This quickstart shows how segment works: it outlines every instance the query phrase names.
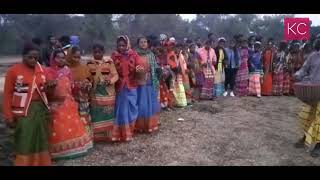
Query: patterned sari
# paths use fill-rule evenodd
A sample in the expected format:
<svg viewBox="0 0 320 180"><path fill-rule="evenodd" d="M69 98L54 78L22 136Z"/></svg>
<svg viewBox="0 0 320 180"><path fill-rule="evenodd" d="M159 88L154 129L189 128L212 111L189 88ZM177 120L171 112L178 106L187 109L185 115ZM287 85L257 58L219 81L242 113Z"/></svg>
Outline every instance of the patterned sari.
<svg viewBox="0 0 320 180"><path fill-rule="evenodd" d="M91 76L92 81L93 79L93 86L90 97L91 97L90 111L92 126L93 126L94 140L97 141L111 141L112 137L113 123L114 119L114 115L115 95L116 95L115 90L114 84L118 79L118 74L115 68L113 61L104 59L102 60L92 60L88 62L88 66L90 70ZM108 80L111 84L106 84Z"/></svg>
<svg viewBox="0 0 320 180"><path fill-rule="evenodd" d="M249 77L248 64L249 53L247 48L245 48L240 50L240 66L236 76L236 84L235 91L238 97L239 96L247 96L248 94Z"/></svg>
<svg viewBox="0 0 320 180"><path fill-rule="evenodd" d="M93 146L90 134L88 134L85 128L86 122L81 120L78 111L78 105L72 96L71 89L72 84L71 77L71 73L67 67L61 69L54 67L49 67L46 72L48 79L55 80L57 81L57 85L54 90L49 96L49 103L51 110L52 121L51 124L51 131L49 139L50 147L50 151L53 159L57 160L62 159L67 159L74 158L85 155Z"/></svg>

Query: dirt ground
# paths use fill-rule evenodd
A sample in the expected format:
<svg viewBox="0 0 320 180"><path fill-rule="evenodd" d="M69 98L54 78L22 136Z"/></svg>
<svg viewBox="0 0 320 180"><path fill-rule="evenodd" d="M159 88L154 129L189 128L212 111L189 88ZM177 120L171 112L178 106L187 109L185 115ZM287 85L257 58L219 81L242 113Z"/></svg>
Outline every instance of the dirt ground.
<svg viewBox="0 0 320 180"><path fill-rule="evenodd" d="M126 166L130 165L137 166L141 165L145 166L178 166L182 165L201 166L211 165L216 166L299 166L320 165L320 158L314 159L308 154L307 149L296 149L292 146L301 136L302 132L300 131L296 113L300 110L301 102L297 99L293 97L263 97L260 99L253 97L228 97L226 98L222 97L212 101L203 101L195 104L194 106L183 109L178 109L172 112L161 112L161 124L159 132L152 134L137 134L132 142L127 143L101 144L96 144L94 148L87 156L71 160L61 161L55 162L55 165L64 166L107 166L111 165L118 166ZM0 165L11 165L9 155L12 150L12 144L10 140L9 132L0 122ZM176 120L181 117L186 121L180 122Z"/></svg>

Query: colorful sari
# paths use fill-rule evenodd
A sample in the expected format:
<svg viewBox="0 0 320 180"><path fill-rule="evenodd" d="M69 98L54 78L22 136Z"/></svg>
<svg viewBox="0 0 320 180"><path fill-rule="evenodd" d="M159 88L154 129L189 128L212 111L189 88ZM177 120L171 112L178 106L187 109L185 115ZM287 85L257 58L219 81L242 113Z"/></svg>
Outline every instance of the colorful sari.
<svg viewBox="0 0 320 180"><path fill-rule="evenodd" d="M191 104L192 102L192 90L190 85L189 70L187 69L187 65L188 55L184 55L182 52L181 55L179 57L179 64L181 68L182 79L185 92L187 101L187 104Z"/></svg>
<svg viewBox="0 0 320 180"><path fill-rule="evenodd" d="M50 151L53 159L57 160L75 158L81 156L86 155L89 149L93 147L91 136L87 132L85 128L86 122L81 120L78 111L78 105L72 96L71 85L72 87L71 73L68 67L65 67L60 69L57 67L51 67L46 69L46 74L48 79L57 81L57 85L54 90L49 96L49 103L51 110L51 115L52 119L51 126L51 131L49 139L50 147Z"/></svg>
<svg viewBox="0 0 320 180"><path fill-rule="evenodd" d="M90 109L90 95L89 95L92 84L90 83L91 79L91 75L88 67L85 65L80 64L80 62L72 62L72 53L68 51L67 59L68 65L71 71L73 83L72 92L73 96L78 104L78 110L82 121L87 123L86 124L86 129L89 134L91 134L92 139L93 138L93 134L91 122Z"/></svg>
<svg viewBox="0 0 320 180"><path fill-rule="evenodd" d="M136 131L141 132L146 132L150 133L158 130L158 125L160 109L160 105L158 101L159 82L158 78L156 74L156 69L159 67L156 63L156 59L154 55L150 50L146 50L138 49L137 52L140 56L142 65L143 65L146 72L146 84L138 86L137 92L138 94L138 117L135 126Z"/></svg>
<svg viewBox="0 0 320 180"><path fill-rule="evenodd" d="M283 94L283 88L284 74L284 70L285 52L283 51L277 53L277 58L275 63L275 67L273 71L273 86L272 84L273 90L273 95L278 96L282 96Z"/></svg>
<svg viewBox="0 0 320 180"><path fill-rule="evenodd" d="M260 52L256 52L252 54L252 55L249 59L250 68L249 69L249 95L257 96L258 94L260 97L261 93L261 86L260 77L262 77L263 73L263 72L261 68L261 54Z"/></svg>
<svg viewBox="0 0 320 180"><path fill-rule="evenodd" d="M112 137L113 123L114 119L114 115L115 95L116 95L115 90L114 84L118 79L118 74L115 68L115 66L112 60L102 59L104 60L92 60L88 62L88 66L91 74L92 75L91 79L93 80L93 86L90 97L91 97L90 108L91 121L93 129L94 141L111 141ZM110 81L110 84L107 84L106 81Z"/></svg>
<svg viewBox="0 0 320 180"><path fill-rule="evenodd" d="M294 81L293 79L293 75L296 71L295 70L295 65L294 67L295 61L298 61L298 54L296 53L289 53L287 56L286 63L286 67L284 75L284 94L287 95L293 95L294 93L293 85Z"/></svg>
<svg viewBox="0 0 320 180"><path fill-rule="evenodd" d="M47 166L51 165L51 159L50 155L48 151L49 147L48 141L49 133L49 113L45 105L40 101L32 101L29 108L28 112L28 116L24 117L18 118L16 128L15 127L14 140L15 144L14 147L16 155L15 166Z"/></svg>
<svg viewBox="0 0 320 180"><path fill-rule="evenodd" d="M173 76L173 72L166 66L168 65L167 60L167 55L165 51L163 49L163 54L157 57L159 66L160 66L162 70L162 74L159 84L160 82L160 104L162 108L172 108L173 106L173 98L169 90L170 86L170 81L172 80Z"/></svg>
<svg viewBox="0 0 320 180"><path fill-rule="evenodd" d="M170 87L172 90L173 96L175 100L175 105L178 107L183 107L187 106L187 100L183 83L183 79L181 63L181 58L182 54L178 59L176 56L175 52L173 51L169 51L168 56L168 64L169 64L171 69L176 72L175 73Z"/></svg>
<svg viewBox="0 0 320 180"><path fill-rule="evenodd" d="M204 80L203 72L201 71L200 66L199 59L199 55L195 52L194 54L190 53L189 58L188 65L189 63L190 70L194 76L194 81L192 81L193 83L191 84L192 90L192 98L195 100L200 100L200 96L201 90ZM191 78L192 80L192 77Z"/></svg>
<svg viewBox="0 0 320 180"><path fill-rule="evenodd" d="M14 166L47 166L51 165L51 158L49 152L48 135L49 137L49 124L50 118L48 110L48 105L46 96L43 90L46 80L45 75L39 62L33 70L23 63L19 63L9 68L6 74L3 97L3 115L5 121L15 120L16 125L14 131L14 147L15 157Z"/></svg>
<svg viewBox="0 0 320 180"><path fill-rule="evenodd" d="M263 61L264 79L261 87L262 89L262 95L267 96L273 95L272 94L272 71L273 73L272 67L274 54L272 50L270 49L268 50L266 50L263 54Z"/></svg>
<svg viewBox="0 0 320 180"><path fill-rule="evenodd" d="M218 56L219 58L216 67L216 72L214 80L214 96L218 97L223 95L224 91L224 85L225 77L224 64L225 56L228 56L223 52L226 52L222 49L220 48L216 51L219 53Z"/></svg>
<svg viewBox="0 0 320 180"><path fill-rule="evenodd" d="M132 141L135 127L135 123L138 116L138 104L137 100L138 96L137 91L137 82L135 75L137 66L141 65L139 55L134 51L130 47L130 42L128 36L121 36L117 38L122 39L127 42L126 52L120 53L117 51L113 52L111 57L115 64L116 69L119 75L119 79L116 83L116 94L115 113L115 117L114 126L112 134L112 141Z"/></svg>
<svg viewBox="0 0 320 180"><path fill-rule="evenodd" d="M248 78L249 80L248 63L249 53L247 48L244 48L240 50L240 66L238 72L237 70L236 81L236 86L235 93L236 91L237 96L247 96L248 92Z"/></svg>
<svg viewBox="0 0 320 180"><path fill-rule="evenodd" d="M200 98L203 99L210 100L213 98L214 84L214 78L215 70L214 65L216 62L216 55L214 49L210 48L210 50L209 51L204 48L200 48L198 51L198 53L200 57L200 63L201 69L203 73L204 77L204 82L201 91Z"/></svg>

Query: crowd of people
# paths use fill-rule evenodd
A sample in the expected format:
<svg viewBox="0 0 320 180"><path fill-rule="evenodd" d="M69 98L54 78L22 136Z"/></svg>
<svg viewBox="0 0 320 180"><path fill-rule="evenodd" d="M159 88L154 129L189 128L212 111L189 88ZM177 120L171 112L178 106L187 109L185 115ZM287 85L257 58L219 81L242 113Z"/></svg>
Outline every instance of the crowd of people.
<svg viewBox="0 0 320 180"><path fill-rule="evenodd" d="M105 50L103 44L94 44L92 48L92 58L85 63L81 63L81 51L78 37L63 36L58 40L53 36L49 36L49 46L40 52L39 44L36 39L24 46L22 54L22 63L16 64L9 68L6 75L4 91L3 111L8 126L15 129L14 141L15 145L15 165L51 165L52 160L68 159L86 155L96 142L118 142L131 141L136 133L152 133L157 131L160 125L159 117L161 110L170 111L183 107L190 106L197 101L206 100L214 100L218 97L231 96L271 96L294 95L293 86L294 81L310 75L309 66L319 68L319 56L320 40L316 40L314 51L311 42L291 42L281 41L277 47L272 38L265 43L255 36L247 38L240 35L228 40L222 37L216 40L209 34L207 39L203 42L199 39L194 40L186 39L182 42L177 42L174 37L169 38L165 33L158 36L138 37L136 44L137 49L132 47L128 36L118 36L116 49L109 59L105 54ZM310 72L315 76L319 77L320 72ZM309 59L316 62L307 63ZM320 121L318 114L316 119ZM319 133L315 136L320 137Z"/></svg>

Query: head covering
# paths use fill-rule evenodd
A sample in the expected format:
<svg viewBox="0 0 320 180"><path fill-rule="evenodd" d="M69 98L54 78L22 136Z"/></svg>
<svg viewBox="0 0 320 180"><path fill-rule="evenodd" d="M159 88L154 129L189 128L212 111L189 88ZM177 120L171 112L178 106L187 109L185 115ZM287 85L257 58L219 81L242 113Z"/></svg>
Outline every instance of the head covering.
<svg viewBox="0 0 320 180"><path fill-rule="evenodd" d="M70 39L70 44L74 46L79 46L80 41L79 36L71 36Z"/></svg>
<svg viewBox="0 0 320 180"><path fill-rule="evenodd" d="M127 35L122 35L117 37L117 42L120 40L124 40L126 43L127 44L126 48L127 52L130 48L131 50L131 45L130 40Z"/></svg>
<svg viewBox="0 0 320 180"><path fill-rule="evenodd" d="M253 44L257 44L261 45L261 42L259 41L254 41L256 42Z"/></svg>
<svg viewBox="0 0 320 180"><path fill-rule="evenodd" d="M172 37L168 40L171 42L176 42L175 38L173 37Z"/></svg>
<svg viewBox="0 0 320 180"><path fill-rule="evenodd" d="M160 41L163 41L167 39L168 38L167 35L163 34L160 34L160 39L159 37Z"/></svg>
<svg viewBox="0 0 320 180"><path fill-rule="evenodd" d="M220 37L218 40L218 42L226 42L226 39L224 37Z"/></svg>

